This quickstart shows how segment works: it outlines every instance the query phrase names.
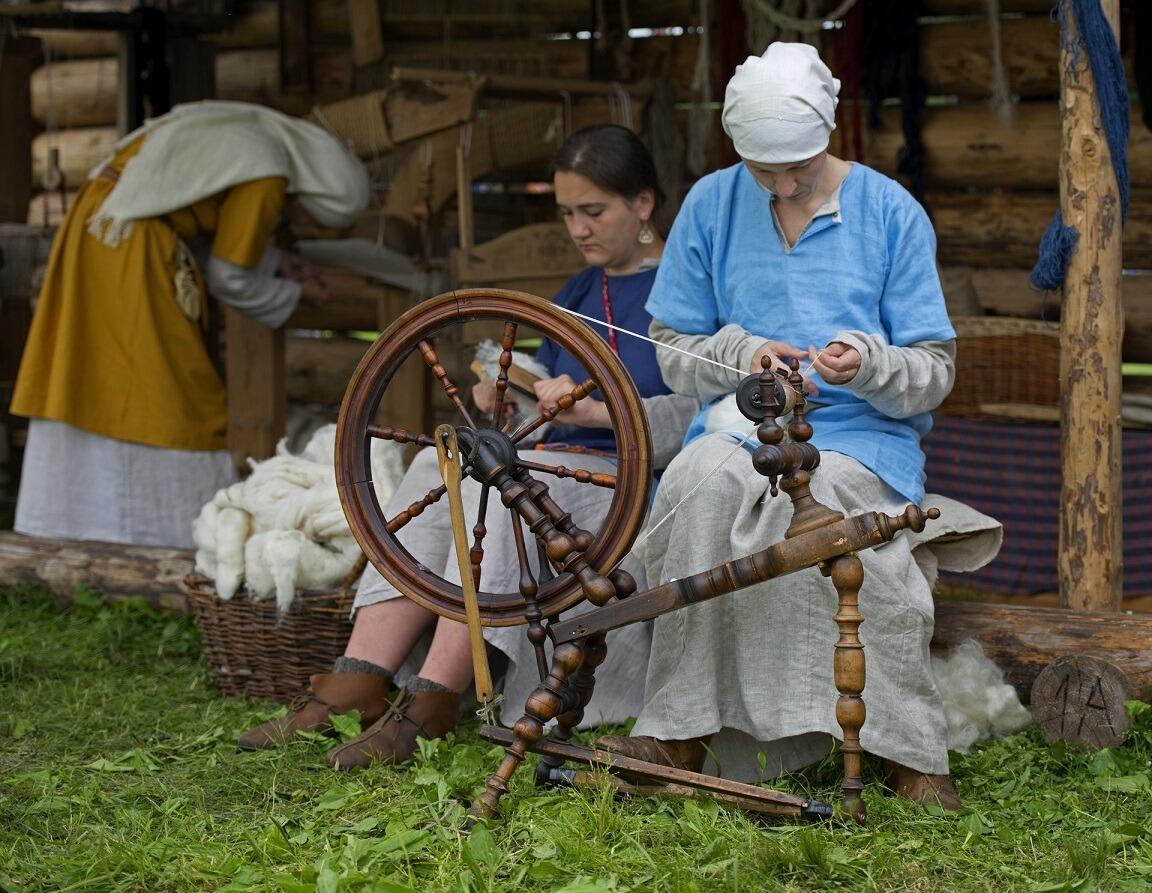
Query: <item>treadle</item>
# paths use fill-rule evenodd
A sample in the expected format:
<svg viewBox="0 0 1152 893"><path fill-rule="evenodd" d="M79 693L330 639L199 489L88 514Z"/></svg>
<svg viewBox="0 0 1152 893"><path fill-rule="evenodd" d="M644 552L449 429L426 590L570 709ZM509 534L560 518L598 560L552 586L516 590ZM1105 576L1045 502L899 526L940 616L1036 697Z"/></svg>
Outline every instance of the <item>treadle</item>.
<svg viewBox="0 0 1152 893"><path fill-rule="evenodd" d="M721 800L760 814L821 820L833 818L834 811L831 805L743 783L731 781L700 773L664 766L585 746L544 738L527 749L536 753L639 777L660 783L664 793L681 794L678 788L709 792ZM515 736L509 729L492 726L481 726L478 731L479 737L506 746L511 744ZM623 793L655 793L646 786L625 781L615 786ZM577 776L568 774L571 770L558 769L550 772L550 779L557 783L573 783Z"/></svg>

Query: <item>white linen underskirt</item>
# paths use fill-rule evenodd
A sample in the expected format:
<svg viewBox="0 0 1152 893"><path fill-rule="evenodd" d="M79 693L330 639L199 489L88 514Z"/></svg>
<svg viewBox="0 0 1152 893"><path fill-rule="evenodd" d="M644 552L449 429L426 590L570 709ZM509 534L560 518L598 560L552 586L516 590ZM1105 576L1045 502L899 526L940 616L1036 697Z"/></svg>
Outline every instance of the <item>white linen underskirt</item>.
<svg viewBox="0 0 1152 893"><path fill-rule="evenodd" d="M15 531L35 536L187 548L193 548L192 525L203 505L220 489L239 480L229 452L165 449L108 438L55 420L31 419L29 425L14 525Z"/></svg>

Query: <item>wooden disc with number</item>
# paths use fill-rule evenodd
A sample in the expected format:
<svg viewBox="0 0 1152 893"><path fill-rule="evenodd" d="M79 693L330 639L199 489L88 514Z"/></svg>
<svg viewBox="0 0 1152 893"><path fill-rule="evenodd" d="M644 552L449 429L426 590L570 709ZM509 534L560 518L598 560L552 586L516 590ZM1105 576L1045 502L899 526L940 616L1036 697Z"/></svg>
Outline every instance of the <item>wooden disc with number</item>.
<svg viewBox="0 0 1152 893"><path fill-rule="evenodd" d="M1131 722L1123 704L1133 696L1130 682L1120 669L1108 661L1088 655L1065 655L1052 661L1037 676L1031 691L1031 708L1034 718L1049 743L1064 741L1089 750L1119 746L1125 739Z"/></svg>

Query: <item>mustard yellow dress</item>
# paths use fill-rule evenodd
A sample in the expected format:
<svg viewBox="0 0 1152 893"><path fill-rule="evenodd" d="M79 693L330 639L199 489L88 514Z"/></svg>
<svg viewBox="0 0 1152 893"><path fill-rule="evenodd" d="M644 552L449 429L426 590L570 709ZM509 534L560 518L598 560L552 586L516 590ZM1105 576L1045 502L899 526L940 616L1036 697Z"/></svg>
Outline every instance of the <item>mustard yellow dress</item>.
<svg viewBox="0 0 1152 893"><path fill-rule="evenodd" d="M190 547L192 519L216 490L236 479L225 448L226 414L224 386L205 349L202 321L207 300L200 271L193 266L201 312L193 320L178 303L175 281L183 245L210 239L210 258L247 271L260 265L285 202L285 181L281 178L255 179L162 217L134 221L129 235L113 248L88 231L88 222L114 186L119 172L144 140L125 147L102 174L85 183L56 236L12 400L11 412L31 418L15 529L36 535Z"/></svg>

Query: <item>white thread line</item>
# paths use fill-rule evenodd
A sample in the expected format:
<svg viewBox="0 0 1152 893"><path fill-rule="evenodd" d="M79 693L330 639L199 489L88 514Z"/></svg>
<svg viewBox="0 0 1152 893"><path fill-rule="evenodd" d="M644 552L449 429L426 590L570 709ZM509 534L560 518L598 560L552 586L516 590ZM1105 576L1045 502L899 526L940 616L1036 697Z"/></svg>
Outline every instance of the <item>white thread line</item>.
<svg viewBox="0 0 1152 893"><path fill-rule="evenodd" d="M634 337L648 342L659 348L675 351L736 373L742 377L746 377L750 373L706 357L694 354L689 351L657 341L651 338L561 306L556 305L556 309L585 320Z"/></svg>
<svg viewBox="0 0 1152 893"><path fill-rule="evenodd" d="M701 480L689 490L682 499L678 502L657 522L646 530L640 539L633 545L632 550L637 550L641 548L655 531L664 523L713 475L740 449L747 443L755 432L755 429L746 434L729 453L724 456Z"/></svg>

